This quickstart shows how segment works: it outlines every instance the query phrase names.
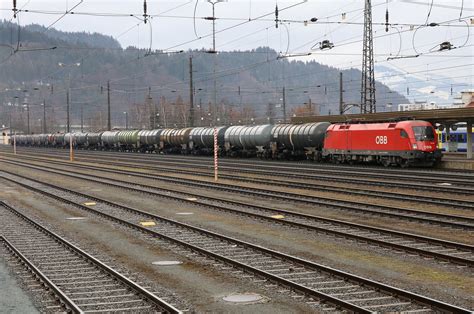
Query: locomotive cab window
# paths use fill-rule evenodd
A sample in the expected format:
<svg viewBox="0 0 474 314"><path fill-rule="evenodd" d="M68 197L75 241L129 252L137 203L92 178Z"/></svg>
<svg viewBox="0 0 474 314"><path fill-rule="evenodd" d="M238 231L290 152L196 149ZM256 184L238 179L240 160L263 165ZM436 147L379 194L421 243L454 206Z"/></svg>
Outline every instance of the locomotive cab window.
<svg viewBox="0 0 474 314"><path fill-rule="evenodd" d="M420 141L433 141L435 138L433 128L425 126L416 126L412 128L415 136L415 140Z"/></svg>
<svg viewBox="0 0 474 314"><path fill-rule="evenodd" d="M408 138L408 134L405 130L401 130L400 133L401 138Z"/></svg>

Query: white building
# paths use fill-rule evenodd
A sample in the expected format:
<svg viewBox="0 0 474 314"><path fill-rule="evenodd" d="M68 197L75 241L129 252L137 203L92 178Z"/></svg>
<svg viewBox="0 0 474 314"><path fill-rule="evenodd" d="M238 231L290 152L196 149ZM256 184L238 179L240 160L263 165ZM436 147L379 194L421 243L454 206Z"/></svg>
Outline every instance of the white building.
<svg viewBox="0 0 474 314"><path fill-rule="evenodd" d="M0 145L3 144L8 145L9 141L10 128L1 128L0 131Z"/></svg>
<svg viewBox="0 0 474 314"><path fill-rule="evenodd" d="M403 104L398 104L398 111L424 110L441 109L461 108L469 106L473 102L474 98L474 90L468 90L466 91L462 91L459 96L455 97L453 104L447 105L439 105L434 102L419 101L415 101L415 103Z"/></svg>
<svg viewBox="0 0 474 314"><path fill-rule="evenodd" d="M398 107L398 111L406 111L421 110L425 110L440 109L440 106L438 105L434 102L426 103L428 102L414 102L416 103L403 104L399 104Z"/></svg>

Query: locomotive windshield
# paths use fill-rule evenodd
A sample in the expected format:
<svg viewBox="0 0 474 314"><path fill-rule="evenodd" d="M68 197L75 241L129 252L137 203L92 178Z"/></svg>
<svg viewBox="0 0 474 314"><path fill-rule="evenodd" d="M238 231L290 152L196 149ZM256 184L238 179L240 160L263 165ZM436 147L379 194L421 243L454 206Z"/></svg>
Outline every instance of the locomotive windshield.
<svg viewBox="0 0 474 314"><path fill-rule="evenodd" d="M416 141L434 141L435 135L432 127L422 126L414 126L413 129Z"/></svg>

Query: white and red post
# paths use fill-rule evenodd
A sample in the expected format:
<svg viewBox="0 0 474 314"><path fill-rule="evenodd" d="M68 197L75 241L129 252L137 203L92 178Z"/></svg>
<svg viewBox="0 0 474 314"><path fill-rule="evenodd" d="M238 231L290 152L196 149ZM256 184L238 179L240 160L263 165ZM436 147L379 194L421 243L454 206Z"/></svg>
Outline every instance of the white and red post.
<svg viewBox="0 0 474 314"><path fill-rule="evenodd" d="M214 177L215 181L218 181L218 143L217 132L217 128L214 127Z"/></svg>
<svg viewBox="0 0 474 314"><path fill-rule="evenodd" d="M14 155L15 155L17 154L16 149L16 130L14 133L13 143Z"/></svg>
<svg viewBox="0 0 474 314"><path fill-rule="evenodd" d="M70 142L69 140L70 148L70 162L74 162L74 157L73 142L73 136L71 132L70 134Z"/></svg>

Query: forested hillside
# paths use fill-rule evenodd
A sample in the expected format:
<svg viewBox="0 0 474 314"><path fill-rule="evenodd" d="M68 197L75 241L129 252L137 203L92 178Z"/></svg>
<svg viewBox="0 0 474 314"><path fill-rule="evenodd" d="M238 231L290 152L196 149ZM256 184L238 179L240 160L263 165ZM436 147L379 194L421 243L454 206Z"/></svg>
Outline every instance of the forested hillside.
<svg viewBox="0 0 474 314"><path fill-rule="evenodd" d="M211 54L204 50L165 53L132 47L122 48L116 39L96 33L69 33L46 29L37 25L22 27L3 21L0 25L0 100L2 104L1 124L8 125L11 112L17 126L25 128L27 103L30 109L31 124L34 131L40 131L43 109L42 104L45 100L48 126L58 131L65 122L66 91L70 86L70 96L72 124L79 125L82 109L84 123L95 129L106 127L107 81L110 81L110 95L112 111L112 125L124 126L124 111L128 116L131 127L172 126L182 126L189 120L190 78L190 60L192 56L195 112L195 124L209 124L214 116L224 123L278 122L283 119L283 88L285 92L287 116L310 114L337 114L339 105L339 70L314 62L304 62L291 59L279 59L275 51L262 47L249 51L222 52ZM356 104L360 102L360 70L343 70L344 80L344 102ZM408 101L402 96L389 90L385 85L377 84L378 111L384 111L387 103L396 104ZM216 81L216 95L214 95L214 77ZM219 106L213 106L215 96Z"/></svg>

